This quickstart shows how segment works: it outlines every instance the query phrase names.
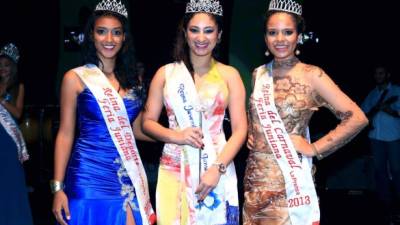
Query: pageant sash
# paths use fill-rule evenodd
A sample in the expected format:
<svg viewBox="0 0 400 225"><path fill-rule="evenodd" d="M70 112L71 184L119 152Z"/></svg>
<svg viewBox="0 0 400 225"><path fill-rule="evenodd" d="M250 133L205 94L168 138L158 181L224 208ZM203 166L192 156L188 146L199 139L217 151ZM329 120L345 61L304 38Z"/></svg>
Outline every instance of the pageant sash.
<svg viewBox="0 0 400 225"><path fill-rule="evenodd" d="M137 148L133 132L125 106L121 97L120 96L111 85L106 77L97 66L88 64L88 65L80 67L74 69L74 72L78 74L81 79L94 95L100 108L108 129L110 135L116 147L135 189L139 204L140 212L142 219L144 225L153 224L155 221L155 215L152 208L149 196L147 178Z"/></svg>
<svg viewBox="0 0 400 225"><path fill-rule="evenodd" d="M0 105L0 123L11 137L15 143L17 148L18 156L18 158L21 163L29 159L29 157L24 139L22 134L15 121L5 107L1 104Z"/></svg>
<svg viewBox="0 0 400 225"><path fill-rule="evenodd" d="M211 125L202 112L205 106L201 104L196 88L190 73L187 69L183 62L170 64L166 65L166 87L167 93L171 100L171 105L177 120L180 129L184 129L190 127L201 127L203 134L204 150L194 148L185 144L181 159L181 181L185 181L183 188L188 198L190 214L188 224L205 225L226 224L226 200L231 205L238 206L237 191L237 184L235 169L232 162L227 167L227 173L221 176L219 183L209 194L202 203L198 203L194 193L197 188L201 174L209 168L216 159L219 153L214 148L209 129Z"/></svg>
<svg viewBox="0 0 400 225"><path fill-rule="evenodd" d="M272 63L266 66L262 66L256 69L256 77L253 95L258 116L266 139L276 159L285 179L285 186L287 198L288 210L292 225L318 225L320 216L317 196L314 185L311 173L311 158L307 158L303 156L303 160L300 160L293 144L288 134L275 106L273 91Z"/></svg>

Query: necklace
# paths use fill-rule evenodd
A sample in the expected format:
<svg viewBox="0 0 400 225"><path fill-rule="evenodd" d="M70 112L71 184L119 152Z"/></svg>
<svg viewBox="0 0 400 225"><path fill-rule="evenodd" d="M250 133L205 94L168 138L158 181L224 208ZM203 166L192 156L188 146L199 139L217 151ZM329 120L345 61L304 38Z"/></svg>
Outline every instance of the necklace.
<svg viewBox="0 0 400 225"><path fill-rule="evenodd" d="M274 60L273 63L273 69L289 69L295 66L300 61L297 57L293 57L291 58L286 60L278 61Z"/></svg>
<svg viewBox="0 0 400 225"><path fill-rule="evenodd" d="M297 57L293 57L291 58L286 60L280 61L276 61L274 60L272 64L273 77L274 77L277 79L282 79L288 76L288 72L299 62L300 62L298 58Z"/></svg>

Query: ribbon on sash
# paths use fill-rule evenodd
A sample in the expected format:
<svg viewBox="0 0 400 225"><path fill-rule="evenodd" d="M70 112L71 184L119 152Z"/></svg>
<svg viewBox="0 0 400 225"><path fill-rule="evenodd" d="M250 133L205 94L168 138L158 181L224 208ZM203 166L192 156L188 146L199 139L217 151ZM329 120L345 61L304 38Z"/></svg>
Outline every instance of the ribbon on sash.
<svg viewBox="0 0 400 225"><path fill-rule="evenodd" d="M30 158L29 157L29 156L23 136L18 126L15 121L5 107L1 104L0 105L0 122L6 131L11 137L15 143L17 148L18 156L19 161L22 163Z"/></svg>
<svg viewBox="0 0 400 225"><path fill-rule="evenodd" d="M319 225L320 216L318 200L311 173L312 163L312 158L303 156L301 161L299 158L295 148L285 128L284 124L279 115L274 102L274 94L272 71L272 62L266 66L262 66L256 69L256 73L254 90L252 95L255 102L257 113L267 141L276 159L284 177L288 208L290 218L292 225Z"/></svg>
<svg viewBox="0 0 400 225"><path fill-rule="evenodd" d="M144 225L147 225L155 223L156 218L150 202L147 179L139 154L136 144L133 132L125 106L123 100L118 93L117 93L101 70L97 66L90 64L73 69L74 71L81 79L94 95L101 111L111 137L115 146L116 147L128 174L134 186L139 205L141 217Z"/></svg>
<svg viewBox="0 0 400 225"><path fill-rule="evenodd" d="M237 187L237 179L233 162L228 165L226 174L222 175L218 184L208 195L203 202L198 203L194 192L197 188L199 184L199 179L202 172L207 170L217 158L219 153L215 150L209 130L211 124L204 116L202 112L204 108L199 97L194 83L190 73L187 69L183 62L166 65L166 87L167 93L171 100L171 105L177 120L180 129L184 129L190 127L200 127L203 132L204 149L202 150L186 145L183 146L183 150L181 154L181 164L180 171L182 190L187 195L189 206L189 215L187 223L193 225L201 225L226 224L226 202L234 206L238 206ZM201 151L201 155L199 157L199 151Z"/></svg>

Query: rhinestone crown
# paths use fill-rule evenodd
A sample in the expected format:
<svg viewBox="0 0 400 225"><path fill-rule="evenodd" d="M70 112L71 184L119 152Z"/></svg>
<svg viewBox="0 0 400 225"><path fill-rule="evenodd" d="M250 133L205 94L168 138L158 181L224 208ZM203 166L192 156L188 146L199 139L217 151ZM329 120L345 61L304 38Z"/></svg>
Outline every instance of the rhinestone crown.
<svg viewBox="0 0 400 225"><path fill-rule="evenodd" d="M220 16L223 16L223 10L218 0L189 0L191 1L187 3L186 8L186 12L184 13L191 13L204 12Z"/></svg>
<svg viewBox="0 0 400 225"><path fill-rule="evenodd" d="M269 6L268 11L272 10L288 12L296 14L301 16L302 14L302 6L298 3L292 0L271 0Z"/></svg>
<svg viewBox="0 0 400 225"><path fill-rule="evenodd" d="M104 0L102 1L96 5L95 11L109 11L117 13L124 16L124 17L128 18L128 14L125 6L120 2L122 1L117 2L117 0Z"/></svg>
<svg viewBox="0 0 400 225"><path fill-rule="evenodd" d="M20 57L18 48L12 43L10 43L6 45L0 50L0 56L4 55L9 57L10 58L16 63L18 63L19 57Z"/></svg>

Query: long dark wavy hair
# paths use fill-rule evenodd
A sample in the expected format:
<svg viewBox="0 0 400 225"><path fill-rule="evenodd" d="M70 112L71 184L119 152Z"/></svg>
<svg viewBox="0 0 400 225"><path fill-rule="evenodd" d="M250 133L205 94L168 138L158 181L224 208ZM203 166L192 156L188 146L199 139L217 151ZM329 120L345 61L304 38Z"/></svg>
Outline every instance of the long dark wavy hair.
<svg viewBox="0 0 400 225"><path fill-rule="evenodd" d="M103 64L97 55L97 51L95 47L93 39L94 35L94 28L96 20L101 17L107 16L111 16L117 19L121 22L124 34L125 34L125 39L122 45L121 50L117 53L116 62L115 66L114 71L116 78L119 82L122 88L126 89L135 88L139 86L139 80L137 75L135 71L135 53L133 43L133 38L131 34L127 18L117 13L109 11L94 11L87 21L84 34L83 51L83 64L93 64L98 65Z"/></svg>
<svg viewBox="0 0 400 225"><path fill-rule="evenodd" d="M185 34L187 30L188 26L188 24L193 17L198 13L204 13L202 12L199 12L195 13L186 13L182 19L178 27L176 38L176 43L175 41L173 56L175 61L178 62L183 61L186 66L191 74L193 75L194 71L192 63L190 59L190 51ZM218 33L220 33L223 29L223 27L222 16L206 13L216 22L218 29ZM212 56L217 59L218 59L219 46L218 42L212 52Z"/></svg>

